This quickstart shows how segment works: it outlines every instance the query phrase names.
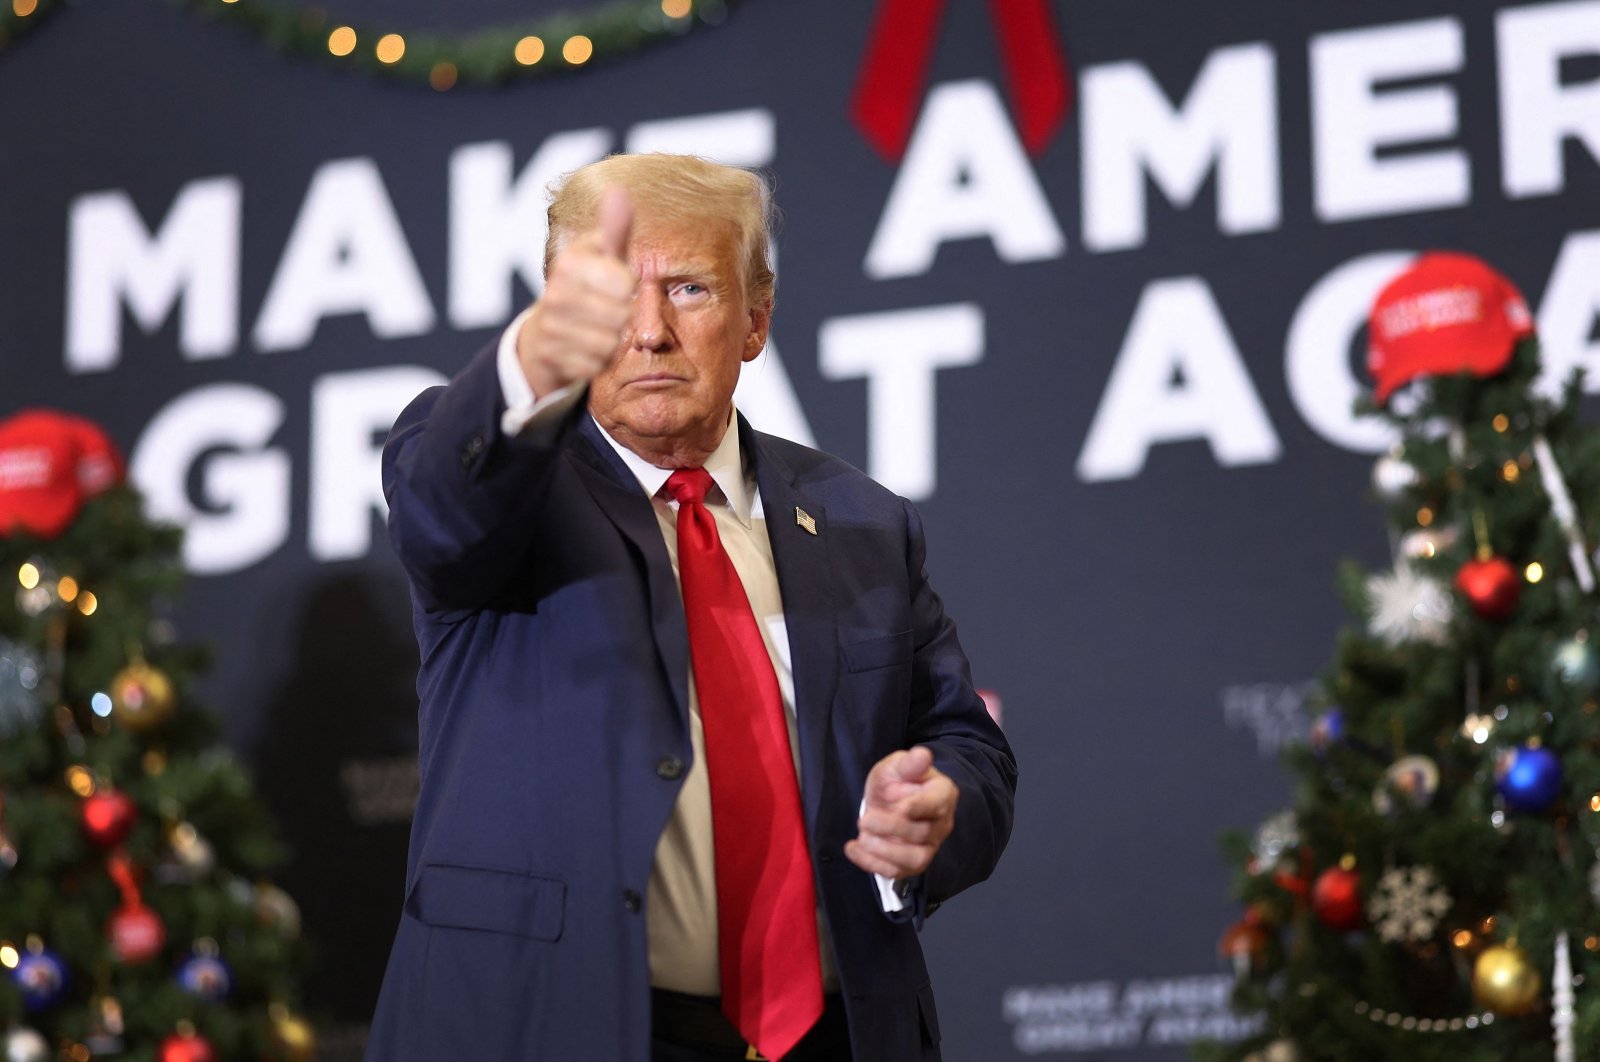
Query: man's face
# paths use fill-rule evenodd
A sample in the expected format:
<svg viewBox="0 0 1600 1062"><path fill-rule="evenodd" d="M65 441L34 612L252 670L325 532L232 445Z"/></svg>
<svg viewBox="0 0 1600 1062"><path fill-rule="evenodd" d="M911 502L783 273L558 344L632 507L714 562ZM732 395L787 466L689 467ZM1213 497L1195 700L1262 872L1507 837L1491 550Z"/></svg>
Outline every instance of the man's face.
<svg viewBox="0 0 1600 1062"><path fill-rule="evenodd" d="M646 216L636 218L627 250L628 261L639 281L634 313L615 360L590 383L589 407L598 422L622 444L661 465L698 464L715 448L727 426L741 364L756 357L764 347L770 320L770 305L752 307L744 291L742 262L738 258L733 226L726 223L681 224L655 223Z"/></svg>

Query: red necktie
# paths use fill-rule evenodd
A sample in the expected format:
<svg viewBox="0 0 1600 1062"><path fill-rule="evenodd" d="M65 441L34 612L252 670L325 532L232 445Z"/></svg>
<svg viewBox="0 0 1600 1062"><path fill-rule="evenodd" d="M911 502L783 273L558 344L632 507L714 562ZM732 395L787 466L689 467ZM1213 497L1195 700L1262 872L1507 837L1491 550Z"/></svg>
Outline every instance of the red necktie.
<svg viewBox="0 0 1600 1062"><path fill-rule="evenodd" d="M769 1059L781 1059L816 1022L823 1010L814 884L784 706L770 658L742 584L702 500L713 482L704 468L674 471L665 486L679 504L677 523L678 559L694 674L704 733L712 812L723 1011L744 1038Z"/></svg>

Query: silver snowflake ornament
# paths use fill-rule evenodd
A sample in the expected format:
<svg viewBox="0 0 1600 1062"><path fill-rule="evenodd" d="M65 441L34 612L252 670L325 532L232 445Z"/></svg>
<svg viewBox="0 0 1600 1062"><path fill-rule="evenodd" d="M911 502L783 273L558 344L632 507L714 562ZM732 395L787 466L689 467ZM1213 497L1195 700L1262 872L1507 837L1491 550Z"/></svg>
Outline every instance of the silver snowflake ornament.
<svg viewBox="0 0 1600 1062"><path fill-rule="evenodd" d="M1366 580L1365 588L1371 608L1368 624L1369 632L1393 647L1416 641L1437 645L1447 644L1449 637L1448 627L1453 615L1453 603L1447 588L1436 579L1416 573L1403 561L1397 563L1392 571L1373 575Z"/></svg>
<svg viewBox="0 0 1600 1062"><path fill-rule="evenodd" d="M1454 902L1429 866L1402 868L1390 868L1382 875L1368 904L1368 915L1381 940L1389 943L1406 942L1419 943L1430 939L1436 931L1440 920Z"/></svg>
<svg viewBox="0 0 1600 1062"><path fill-rule="evenodd" d="M1292 809L1279 812L1269 817L1257 828L1252 847L1264 867L1272 867L1281 856L1299 845L1300 841L1296 814Z"/></svg>

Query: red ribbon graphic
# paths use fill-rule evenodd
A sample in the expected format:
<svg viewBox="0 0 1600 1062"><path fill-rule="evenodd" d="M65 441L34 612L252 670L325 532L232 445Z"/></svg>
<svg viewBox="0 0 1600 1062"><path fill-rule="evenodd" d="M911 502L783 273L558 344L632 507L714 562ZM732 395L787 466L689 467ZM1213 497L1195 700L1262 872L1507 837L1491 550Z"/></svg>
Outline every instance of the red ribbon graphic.
<svg viewBox="0 0 1600 1062"><path fill-rule="evenodd" d="M851 106L852 118L875 149L892 161L899 161L905 152L927 77L946 0L882 0L870 37L860 78ZM1052 18L1048 0L988 0L1002 55L1007 85L1022 141L1028 152L1036 157L1050 141L1072 104L1072 90L1067 62Z"/></svg>

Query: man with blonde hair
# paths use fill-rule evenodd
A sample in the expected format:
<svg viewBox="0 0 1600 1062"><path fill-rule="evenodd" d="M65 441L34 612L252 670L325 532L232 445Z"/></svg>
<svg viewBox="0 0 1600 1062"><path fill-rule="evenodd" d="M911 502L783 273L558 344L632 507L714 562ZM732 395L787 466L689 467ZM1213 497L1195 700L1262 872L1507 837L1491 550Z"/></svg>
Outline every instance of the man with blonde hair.
<svg viewBox="0 0 1600 1062"><path fill-rule="evenodd" d="M572 173L552 194L544 295L445 387L427 390L400 416L383 454L391 539L411 581L419 650L421 793L412 833L405 903L367 1053L374 1062L456 1059L556 1062L691 1062L764 1058L794 1062L922 1062L938 1058L939 1027L916 931L935 906L991 873L1010 832L1015 761L976 693L952 624L924 576L921 525L912 507L837 458L753 430L732 407L740 367L763 351L773 312L769 190L758 175L686 156L615 156Z"/></svg>

